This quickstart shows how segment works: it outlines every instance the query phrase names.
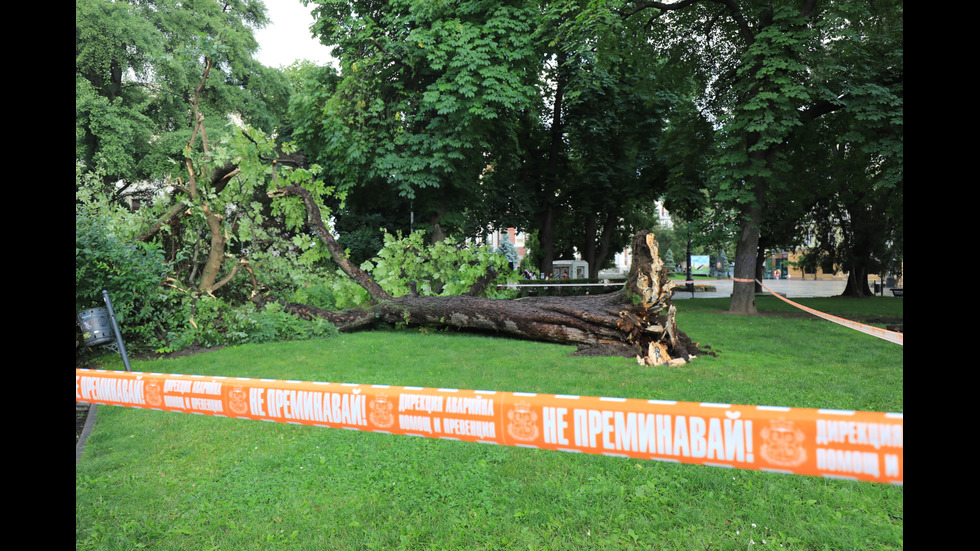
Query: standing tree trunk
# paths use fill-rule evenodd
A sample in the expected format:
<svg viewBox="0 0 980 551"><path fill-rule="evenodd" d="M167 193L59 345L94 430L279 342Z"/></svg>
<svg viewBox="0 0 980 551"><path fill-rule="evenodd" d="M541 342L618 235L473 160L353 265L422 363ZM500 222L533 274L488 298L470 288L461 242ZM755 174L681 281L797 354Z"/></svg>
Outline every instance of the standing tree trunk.
<svg viewBox="0 0 980 551"><path fill-rule="evenodd" d="M569 55L560 48L556 54L556 71L555 75L556 85L552 111L552 118L550 130L550 140L545 178L539 197L542 207L538 217L539 230L538 239L542 254L539 263L539 269L547 278L553 274L554 248L554 228L557 211L555 200L559 187L559 169L563 143L562 139L564 122L562 115L567 77L563 68Z"/></svg>
<svg viewBox="0 0 980 551"><path fill-rule="evenodd" d="M613 234L615 230L617 218L612 212L607 212L601 229L598 228L598 214L590 214L584 217L582 237L582 259L588 263L589 271L587 277L595 279L599 277L599 272L608 257Z"/></svg>
<svg viewBox="0 0 980 551"><path fill-rule="evenodd" d="M848 271L845 287L840 296L856 298L862 298L874 295L868 283L868 274L866 269L861 268L853 268Z"/></svg>
<svg viewBox="0 0 980 551"><path fill-rule="evenodd" d="M427 297L410 296L393 297L386 292L367 274L351 263L323 224L319 208L304 188L292 186L275 191L276 196L300 195L307 209L310 223L344 273L368 292L374 301L373 306L334 312L299 304L286 304L287 311L304 318L321 317L336 325L342 331L354 331L379 324L441 327L484 332L510 337L565 344L577 345L583 354L635 356L644 365L681 365L702 352L676 325L676 311L671 301L673 285L659 256L658 245L652 233L642 232L634 237L633 264L624 290L609 294L574 297L538 297L509 300L481 298L475 295Z"/></svg>
<svg viewBox="0 0 980 551"><path fill-rule="evenodd" d="M755 302L756 284L755 279L756 275L757 257L759 253L760 231L762 220L762 200L764 195L762 182L755 182L755 201L747 207L747 212L741 223L741 227L736 246L736 254L732 300L730 306L730 313L752 315L757 314Z"/></svg>

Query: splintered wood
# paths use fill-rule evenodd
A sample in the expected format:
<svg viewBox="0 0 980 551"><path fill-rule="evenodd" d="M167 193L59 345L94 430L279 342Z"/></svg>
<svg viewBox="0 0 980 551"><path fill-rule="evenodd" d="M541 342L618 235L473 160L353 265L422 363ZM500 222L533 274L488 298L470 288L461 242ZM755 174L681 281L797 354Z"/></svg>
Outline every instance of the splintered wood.
<svg viewBox="0 0 980 551"><path fill-rule="evenodd" d="M681 357L671 357L670 350L677 348L676 310L671 301L674 285L668 276L668 272L659 254L659 246L653 233L644 233L636 236L634 243L634 255L629 279L627 284L630 290L641 302L634 307L621 312L618 327L626 336L627 342L640 344L644 354L637 355L637 360L640 365L656 366L663 365L677 366L685 364L693 356Z"/></svg>

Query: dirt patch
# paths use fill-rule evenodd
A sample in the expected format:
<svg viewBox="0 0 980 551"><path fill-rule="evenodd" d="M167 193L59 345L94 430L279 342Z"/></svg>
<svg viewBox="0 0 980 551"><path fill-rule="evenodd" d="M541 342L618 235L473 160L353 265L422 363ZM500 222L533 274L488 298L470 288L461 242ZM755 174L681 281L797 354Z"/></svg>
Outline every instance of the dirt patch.
<svg viewBox="0 0 980 551"><path fill-rule="evenodd" d="M641 345L615 342L608 342L590 346L584 345L579 346L576 351L569 354L570 356L587 357L626 357L631 358L641 355L642 349ZM693 356L717 356L716 352L712 351L710 346L693 342L684 334L679 337L679 348L686 351Z"/></svg>
<svg viewBox="0 0 980 551"><path fill-rule="evenodd" d="M90 408L88 404L76 404L76 444L77 444L82 434L89 412Z"/></svg>

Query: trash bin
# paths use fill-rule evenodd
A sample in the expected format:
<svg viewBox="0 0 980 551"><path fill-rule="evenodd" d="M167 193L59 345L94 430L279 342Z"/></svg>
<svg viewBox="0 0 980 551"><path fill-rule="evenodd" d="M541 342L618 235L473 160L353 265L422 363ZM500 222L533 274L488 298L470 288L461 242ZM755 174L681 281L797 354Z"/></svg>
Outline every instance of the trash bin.
<svg viewBox="0 0 980 551"><path fill-rule="evenodd" d="M86 346L95 346L105 344L113 341L115 337L112 327L109 314L107 309L103 307L98 307L79 312L77 316L84 340Z"/></svg>

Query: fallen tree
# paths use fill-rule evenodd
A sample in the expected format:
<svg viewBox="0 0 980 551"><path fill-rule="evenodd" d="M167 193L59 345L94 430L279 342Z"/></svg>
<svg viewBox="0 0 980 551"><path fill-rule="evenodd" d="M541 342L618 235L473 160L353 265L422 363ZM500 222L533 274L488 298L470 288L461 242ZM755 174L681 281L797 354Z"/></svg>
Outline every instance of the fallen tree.
<svg viewBox="0 0 980 551"><path fill-rule="evenodd" d="M493 299L477 296L478 288L460 296L391 296L372 277L351 262L323 223L320 209L309 192L299 186L286 186L269 193L275 196L299 196L304 202L310 224L341 270L352 280L365 289L373 300L372 306L336 312L299 304L285 304L286 310L295 315L309 319L315 316L327 319L343 332L368 328L377 324L440 327L491 333L509 337L576 345L582 354L635 356L642 365L681 365L704 352L676 327L676 310L671 301L673 285L659 256L658 245L652 233L642 232L634 237L632 266L624 289L613 293L575 297L532 297L520 299Z"/></svg>
<svg viewBox="0 0 980 551"><path fill-rule="evenodd" d="M204 74L193 94L194 127L184 153L187 172L186 201L180 200L137 240L146 241L191 215L203 215L208 234L207 256L196 289L179 289L191 296L194 304L201 295L211 295L232 280L241 267L251 272L250 260L244 254L222 279L221 273L236 224L223 219L230 206L252 202L253 187L241 185L242 194L223 203L215 202L232 177L254 170L261 163L272 161L272 191L267 193L272 198L300 197L305 207L307 221L341 270L371 296L371 306L336 312L299 304L285 304L286 311L304 318L320 317L329 321L342 331L354 331L379 324L440 327L492 333L496 335L579 346L580 353L633 356L646 365L683 364L702 352L676 325L676 311L671 303L672 288L652 233L644 232L634 236L633 263L626 285L619 292L581 297L539 297L509 300L480 297L481 290L494 281L496 274L486 273L477 279L468 292L458 296L420 296L414 292L394 297L367 273L352 262L327 229L314 192L294 182L309 182L309 171L293 172L281 182L276 168L288 157L269 158L264 142L242 133L255 148L234 156L240 158L255 157L247 163L221 162L213 156L205 134L204 118L196 106L211 69L211 60L205 60ZM262 289L253 274L250 299L261 305ZM192 157L198 135L201 139L202 158L195 164ZM196 274L196 265L188 277L192 281ZM247 181L267 182L262 176ZM173 278L167 284L178 289ZM252 236L254 246L261 246Z"/></svg>

